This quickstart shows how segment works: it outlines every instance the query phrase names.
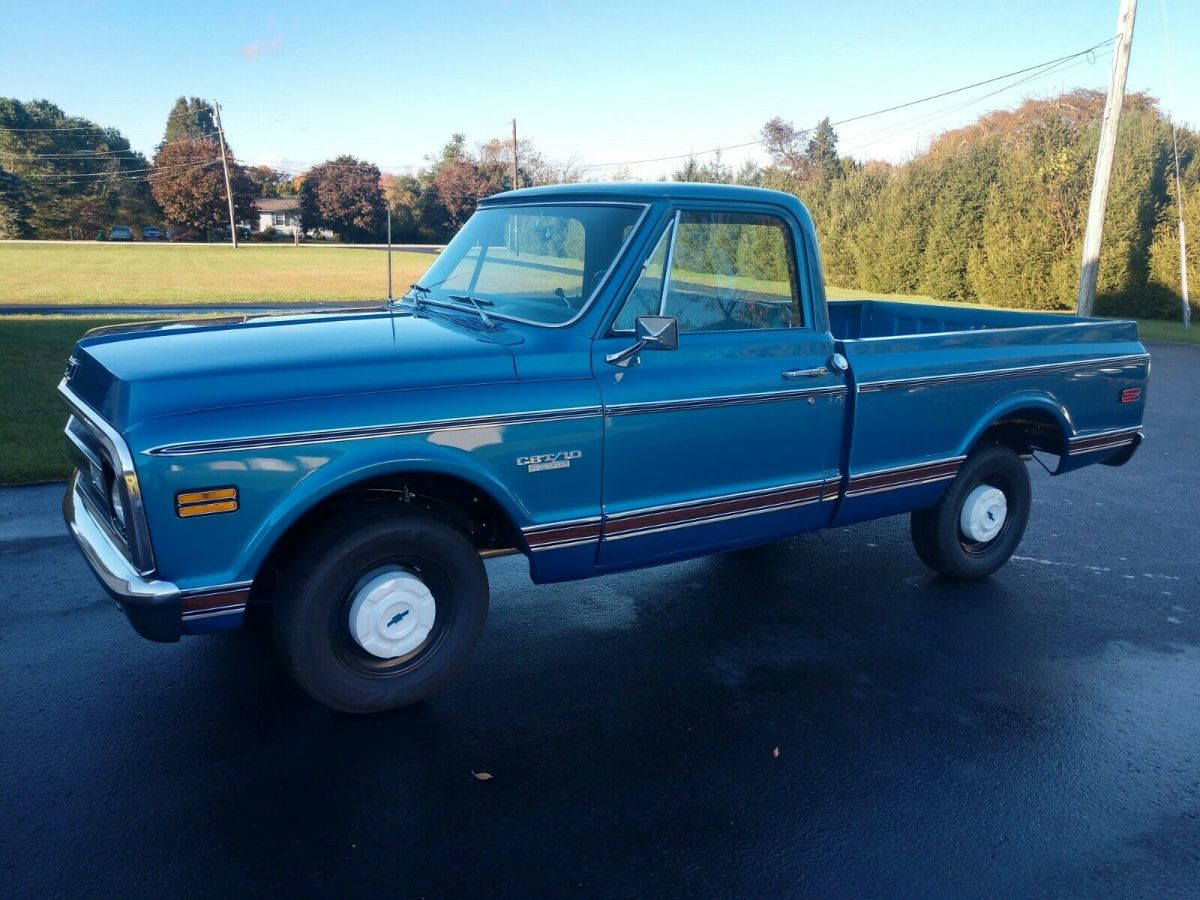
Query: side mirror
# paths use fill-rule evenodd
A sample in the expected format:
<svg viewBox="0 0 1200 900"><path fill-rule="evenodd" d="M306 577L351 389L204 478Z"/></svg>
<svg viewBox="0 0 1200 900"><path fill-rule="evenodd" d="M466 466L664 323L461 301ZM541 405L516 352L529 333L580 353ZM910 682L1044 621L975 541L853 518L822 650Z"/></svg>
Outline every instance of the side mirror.
<svg viewBox="0 0 1200 900"><path fill-rule="evenodd" d="M642 350L676 350L678 346L678 323L676 317L666 316L638 316L635 325L636 342L624 350L606 355L605 362L623 368L636 365L640 362L639 355Z"/></svg>

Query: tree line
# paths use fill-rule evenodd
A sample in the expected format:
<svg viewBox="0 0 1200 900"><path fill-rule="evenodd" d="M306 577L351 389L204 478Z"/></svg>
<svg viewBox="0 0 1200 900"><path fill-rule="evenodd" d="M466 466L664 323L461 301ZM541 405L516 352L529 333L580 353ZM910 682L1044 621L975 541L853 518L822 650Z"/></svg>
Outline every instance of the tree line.
<svg viewBox="0 0 1200 900"><path fill-rule="evenodd" d="M296 174L265 166L247 166L238 161L228 139L222 156L213 106L203 99L179 97L168 115L163 137L151 159L135 152L119 132L67 114L52 103L0 98L0 238L54 238L91 237L115 223L167 223L208 235L228 226L228 207L224 169L228 168L236 221L256 221L255 198L297 197L304 230L327 229L346 241L381 241L389 208L393 218L393 238L400 242L445 242L455 233L483 197L507 189L580 179L575 166L548 161L528 139L518 142L515 186L511 143L494 138L471 150L463 134L457 134L414 175L383 174L375 164L344 154Z"/></svg>
<svg viewBox="0 0 1200 900"><path fill-rule="evenodd" d="M748 184L786 191L801 197L814 216L828 283L882 293L922 293L941 299L1014 307L1072 309L1104 95L1081 89L984 115L969 126L942 134L927 149L901 164L856 160L839 152L837 134L827 119L809 130L777 118L765 124L761 138L769 162L731 168L718 155L703 162L692 157L668 176L674 180ZM87 237L115 222L168 222L208 233L228 222L228 208L213 110L205 100L180 97L170 111L162 140L151 160L134 151L119 132L67 114L49 102L0 99L0 237ZM459 228L482 198L511 188L583 180L580 166L547 160L528 139L518 144L515 186L511 143L497 138L473 147L457 133L413 175L392 175L354 156L339 156L299 173L242 165L225 144L236 217L255 221L254 197L296 196L305 229L326 228L348 241L380 241L389 210L396 242L445 242ZM1126 97L1107 209L1097 300L1100 313L1176 318L1180 308L1178 218L1171 127L1152 96L1136 94ZM1200 134L1182 127L1178 133L1185 224L1193 236L1200 235ZM1194 285L1200 252L1194 239L1187 258Z"/></svg>
<svg viewBox="0 0 1200 900"><path fill-rule="evenodd" d="M875 161L861 163L838 154L836 133L827 119L809 131L777 118L767 123L761 137L770 161L766 166L747 165L735 172L718 158L705 163L690 158L672 177L677 180L743 183L792 192L804 201L814 216L827 283L882 293L920 293L940 299L1011 307L1065 310L1074 308L1104 94L1078 89L1052 98L1028 100L1015 109L988 113L966 127L942 134L923 152L898 165ZM1180 249L1171 126L1151 96L1136 93L1125 99L1106 214L1096 307L1099 314L1176 318L1181 317ZM1187 251L1192 286L1200 267L1200 133L1181 127L1178 132L1185 229L1194 237Z"/></svg>

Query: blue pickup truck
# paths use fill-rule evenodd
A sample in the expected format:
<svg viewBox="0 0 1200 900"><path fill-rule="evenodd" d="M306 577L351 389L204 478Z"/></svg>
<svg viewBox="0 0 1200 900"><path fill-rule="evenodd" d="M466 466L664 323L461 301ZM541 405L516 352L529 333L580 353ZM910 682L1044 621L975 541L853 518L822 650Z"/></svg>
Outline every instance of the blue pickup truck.
<svg viewBox="0 0 1200 900"><path fill-rule="evenodd" d="M1005 563L1021 539L1032 505L1026 462L1039 453L1058 475L1092 463L1123 465L1138 447L1150 361L1132 322L870 300L827 303L812 220L794 196L752 188L693 184L590 184L514 191L488 198L404 298L367 310L134 325L94 330L76 346L59 390L71 412L66 432L78 468L65 495L65 518L93 570L142 636L159 641L269 622L286 665L310 696L338 710L367 713L419 701L445 683L469 656L487 619L487 558L524 553L535 583L577 579L768 542L817 529L908 512L919 558L948 579L983 579Z"/></svg>

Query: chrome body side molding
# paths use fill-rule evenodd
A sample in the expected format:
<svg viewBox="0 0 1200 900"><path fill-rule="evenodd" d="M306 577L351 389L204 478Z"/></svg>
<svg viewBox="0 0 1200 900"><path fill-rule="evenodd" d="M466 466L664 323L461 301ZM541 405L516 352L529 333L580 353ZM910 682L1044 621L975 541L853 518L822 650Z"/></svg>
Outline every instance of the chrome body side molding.
<svg viewBox="0 0 1200 900"><path fill-rule="evenodd" d="M606 407L603 413L607 416L636 415L640 414L737 406L739 405L778 402L823 396L843 396L849 391L845 385L830 385L817 387L793 390L702 398L611 405Z"/></svg>
<svg viewBox="0 0 1200 900"><path fill-rule="evenodd" d="M486 427L534 424L598 417L601 413L599 407L582 407L571 409L450 419L413 423L264 435L163 445L142 451L149 456L182 456L213 453L268 449L309 444L384 438L425 434L441 431Z"/></svg>
<svg viewBox="0 0 1200 900"><path fill-rule="evenodd" d="M1149 354L1134 354L1103 359L1053 363L985 370L967 373L957 373L863 382L858 385L859 394L898 389L912 389L987 380L1066 372L1102 368L1116 364L1137 365L1149 362Z"/></svg>

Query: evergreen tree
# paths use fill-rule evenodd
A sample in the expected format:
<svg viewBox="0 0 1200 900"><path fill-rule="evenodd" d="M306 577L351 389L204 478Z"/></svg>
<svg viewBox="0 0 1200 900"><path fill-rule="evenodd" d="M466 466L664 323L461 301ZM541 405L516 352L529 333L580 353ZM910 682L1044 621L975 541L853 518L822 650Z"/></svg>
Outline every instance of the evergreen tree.
<svg viewBox="0 0 1200 900"><path fill-rule="evenodd" d="M188 98L180 96L175 102L168 116L163 139L163 146L187 140L214 139L217 131L213 107L209 102L197 97Z"/></svg>
<svg viewBox="0 0 1200 900"><path fill-rule="evenodd" d="M8 174L19 179L5 188L8 228L17 228L23 235L38 238L67 238L84 234L91 236L115 223L133 224L156 220L158 214L149 196L146 176L149 164L116 129L106 128L79 116L71 116L47 100L24 102L10 98L0 98L0 157Z"/></svg>
<svg viewBox="0 0 1200 900"><path fill-rule="evenodd" d="M24 187L20 178L8 172L0 164L0 239L26 238L31 236L32 232L28 224L30 209L25 199Z"/></svg>

